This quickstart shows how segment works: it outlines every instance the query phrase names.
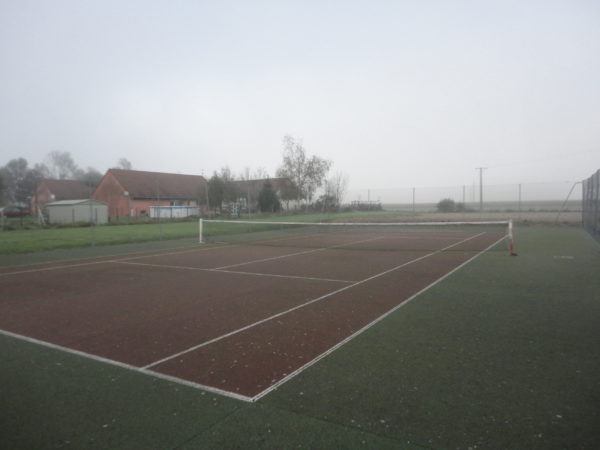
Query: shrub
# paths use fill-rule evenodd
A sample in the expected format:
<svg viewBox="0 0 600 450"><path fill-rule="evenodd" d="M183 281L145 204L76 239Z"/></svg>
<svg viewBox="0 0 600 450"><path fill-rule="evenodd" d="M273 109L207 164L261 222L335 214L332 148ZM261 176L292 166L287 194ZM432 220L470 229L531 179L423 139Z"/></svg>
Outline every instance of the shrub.
<svg viewBox="0 0 600 450"><path fill-rule="evenodd" d="M453 212L457 211L457 206L454 200L453 200L449 198L447 198L440 200L437 204L437 208L438 212L448 213L449 212Z"/></svg>

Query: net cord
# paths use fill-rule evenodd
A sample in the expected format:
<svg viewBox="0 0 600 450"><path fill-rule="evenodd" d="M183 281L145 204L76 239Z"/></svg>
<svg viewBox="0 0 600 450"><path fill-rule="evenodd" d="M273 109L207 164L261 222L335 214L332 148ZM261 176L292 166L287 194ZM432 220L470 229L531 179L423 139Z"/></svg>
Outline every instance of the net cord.
<svg viewBox="0 0 600 450"><path fill-rule="evenodd" d="M203 231L203 222L212 223L247 224L256 225L276 225L309 226L313 225L324 226L335 226L340 227L349 226L370 226L368 227L379 226L383 227L390 226L438 226L481 225L507 225L507 231L506 237L508 242L509 252L511 256L516 256L514 249L514 242L513 223L512 219L499 221L448 222L336 222L298 222L276 221L229 220L209 219L205 219L199 218L199 243L204 244Z"/></svg>
<svg viewBox="0 0 600 450"><path fill-rule="evenodd" d="M309 226L313 225L324 226L409 226L446 226L469 225L509 225L510 220L497 221L449 222L296 222L274 221L255 221L233 220L205 219L199 219L201 222L212 223L246 224L259 225L278 225Z"/></svg>

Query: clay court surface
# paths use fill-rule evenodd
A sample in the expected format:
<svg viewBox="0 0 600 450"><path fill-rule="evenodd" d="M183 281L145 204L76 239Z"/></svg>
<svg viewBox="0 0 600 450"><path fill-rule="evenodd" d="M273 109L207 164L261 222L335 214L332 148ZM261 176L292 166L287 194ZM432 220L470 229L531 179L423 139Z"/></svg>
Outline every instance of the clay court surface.
<svg viewBox="0 0 600 450"><path fill-rule="evenodd" d="M216 244L169 251L4 268L0 269L0 329L6 334L33 340L156 376L203 388L245 400L256 400L272 390L455 269L503 239L504 233L492 232L381 233L353 231L311 240L304 248L301 238L295 238L292 245Z"/></svg>

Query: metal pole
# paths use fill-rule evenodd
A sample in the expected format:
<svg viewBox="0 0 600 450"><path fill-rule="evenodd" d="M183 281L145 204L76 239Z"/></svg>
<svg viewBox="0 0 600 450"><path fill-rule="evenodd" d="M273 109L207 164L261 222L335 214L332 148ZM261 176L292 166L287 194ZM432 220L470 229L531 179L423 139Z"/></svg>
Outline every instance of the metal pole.
<svg viewBox="0 0 600 450"><path fill-rule="evenodd" d="M93 221L93 208L92 201L91 186L91 182L88 182L88 200L90 207L89 206L90 218L90 224L92 239L92 246L95 246L95 229Z"/></svg>
<svg viewBox="0 0 600 450"><path fill-rule="evenodd" d="M247 189L247 201L248 217L251 218L250 201L250 180L247 180L248 184Z"/></svg>
<svg viewBox="0 0 600 450"><path fill-rule="evenodd" d="M478 167L480 168L476 168L476 170L479 170L480 186L480 212L483 212L483 178L482 173L483 175L483 170L488 169L484 167Z"/></svg>
<svg viewBox="0 0 600 450"><path fill-rule="evenodd" d="M414 215L416 212L416 206L415 202L416 196L415 190L416 191L415 187L413 187L412 190L412 210Z"/></svg>
<svg viewBox="0 0 600 450"><path fill-rule="evenodd" d="M520 219L521 215L522 197L522 187L521 183L519 183L518 188L518 216Z"/></svg>
<svg viewBox="0 0 600 450"><path fill-rule="evenodd" d="M209 200L209 185L207 180L205 183L205 194L206 200L207 212L209 219L211 216L211 212Z"/></svg>
<svg viewBox="0 0 600 450"><path fill-rule="evenodd" d="M161 212L160 199L159 182L157 177L156 181L156 185L157 205L158 214L159 230L159 240L162 241L162 231Z"/></svg>

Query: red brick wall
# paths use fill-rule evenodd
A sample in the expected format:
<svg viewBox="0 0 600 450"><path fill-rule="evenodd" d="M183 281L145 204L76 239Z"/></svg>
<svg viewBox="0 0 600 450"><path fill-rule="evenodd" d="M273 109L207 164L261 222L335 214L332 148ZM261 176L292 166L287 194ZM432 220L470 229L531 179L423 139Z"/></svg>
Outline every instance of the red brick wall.
<svg viewBox="0 0 600 450"><path fill-rule="evenodd" d="M108 204L108 209L109 217L123 217L130 216L130 200L129 196L125 195L125 190L111 173L107 173L96 188L93 195L94 199Z"/></svg>
<svg viewBox="0 0 600 450"><path fill-rule="evenodd" d="M136 199L124 194L125 189L109 171L94 191L93 198L108 204L109 217L149 216L150 206L171 206L171 200L162 200L158 204L156 200L148 199ZM181 204L195 206L197 205L196 201L182 201Z"/></svg>
<svg viewBox="0 0 600 450"><path fill-rule="evenodd" d="M45 208L46 204L56 200L52 197L52 194L43 182L37 186L35 194L31 200L31 214L37 214L37 210L38 206L42 211Z"/></svg>

